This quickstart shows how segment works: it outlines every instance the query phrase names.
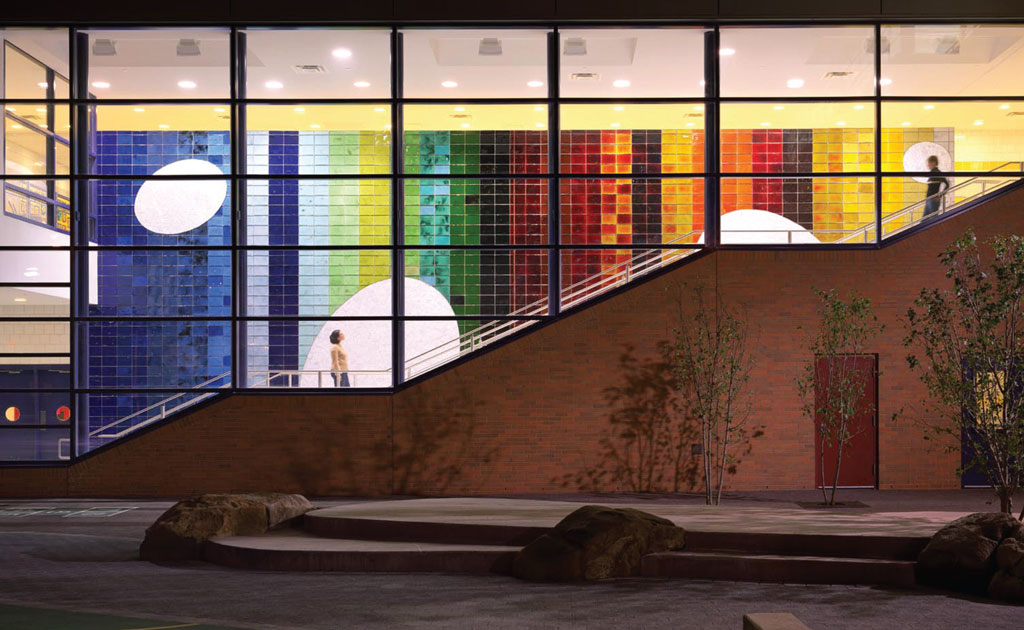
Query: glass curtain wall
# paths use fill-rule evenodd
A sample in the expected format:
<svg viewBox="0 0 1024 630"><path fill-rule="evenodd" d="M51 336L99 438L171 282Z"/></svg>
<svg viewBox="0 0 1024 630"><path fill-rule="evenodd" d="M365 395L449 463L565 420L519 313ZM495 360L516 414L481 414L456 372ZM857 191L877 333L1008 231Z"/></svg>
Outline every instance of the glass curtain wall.
<svg viewBox="0 0 1024 630"><path fill-rule="evenodd" d="M724 26L637 28L136 28L10 29L2 31L3 164L0 251L0 461L54 461L102 446L224 391L381 391L407 381L716 243L725 246L870 246L1018 180L1024 155L1024 99L1016 80L1024 66L1024 28L1010 25Z"/></svg>

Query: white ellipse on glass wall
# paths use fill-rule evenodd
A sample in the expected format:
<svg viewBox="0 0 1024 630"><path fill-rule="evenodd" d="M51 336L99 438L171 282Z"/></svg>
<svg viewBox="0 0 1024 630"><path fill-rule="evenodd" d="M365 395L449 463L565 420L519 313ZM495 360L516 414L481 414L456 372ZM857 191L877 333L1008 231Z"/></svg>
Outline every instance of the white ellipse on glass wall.
<svg viewBox="0 0 1024 630"><path fill-rule="evenodd" d="M354 321L328 321L318 333L307 351L299 387L334 387L331 376L330 335L335 330L341 331L345 338L341 343L348 357L350 384L354 387L391 387L391 327L389 321L358 320ZM411 365L418 356L416 374L459 357L459 329L457 321L413 321L405 321L405 359ZM332 317L377 316L391 311L391 279L374 282L360 290L347 300L333 313ZM455 317L454 311L445 296L433 286L417 279L405 278L404 287L406 311L417 315Z"/></svg>
<svg viewBox="0 0 1024 630"><path fill-rule="evenodd" d="M820 242L812 233L799 224L781 215L767 211L754 209L743 209L729 212L720 216L720 243L725 244L781 244L796 243L803 244ZM704 237L702 233L697 244L704 243Z"/></svg>
<svg viewBox="0 0 1024 630"><path fill-rule="evenodd" d="M178 234L192 230L203 225L216 214L223 204L227 194L227 182L223 180L187 180L150 180L143 183L136 194L134 209L137 220L149 231L160 234ZM207 161L195 159L186 159L174 162L158 169L153 175L224 175L217 166Z"/></svg>
<svg viewBox="0 0 1024 630"><path fill-rule="evenodd" d="M930 171L927 163L928 157L933 155L938 158L938 167L940 171L947 172L953 170L953 160L947 149L938 143L924 141L916 143L907 149L903 157L903 170L908 172L917 171ZM914 180L921 183L927 183L928 176L914 176Z"/></svg>

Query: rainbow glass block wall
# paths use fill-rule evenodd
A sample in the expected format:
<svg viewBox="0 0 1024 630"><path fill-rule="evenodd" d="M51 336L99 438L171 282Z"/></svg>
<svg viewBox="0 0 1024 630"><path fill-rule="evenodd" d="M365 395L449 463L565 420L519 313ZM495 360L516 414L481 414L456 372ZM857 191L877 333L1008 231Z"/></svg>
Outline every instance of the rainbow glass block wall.
<svg viewBox="0 0 1024 630"><path fill-rule="evenodd" d="M193 158L208 161L226 172L230 163L228 132L132 132L106 131L95 134L96 173L120 178L94 181L95 242L101 246L168 246L161 250L104 250L97 252L97 303L89 307L89 316L190 316L190 321L153 322L147 321L88 322L88 386L97 389L191 388L230 371L231 342L229 322L203 320L208 317L231 315L231 257L228 251L196 249L211 245L230 245L230 197L211 219L199 228L177 235L156 234L143 227L134 216L134 199L144 181L132 178L149 174L174 161ZM168 395L124 392L89 395L90 430L124 417Z"/></svg>

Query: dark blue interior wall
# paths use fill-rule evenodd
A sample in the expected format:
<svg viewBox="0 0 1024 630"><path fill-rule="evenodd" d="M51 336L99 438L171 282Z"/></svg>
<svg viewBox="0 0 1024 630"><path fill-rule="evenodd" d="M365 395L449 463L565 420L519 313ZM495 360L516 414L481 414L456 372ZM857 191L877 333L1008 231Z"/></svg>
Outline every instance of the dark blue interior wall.
<svg viewBox="0 0 1024 630"><path fill-rule="evenodd" d="M299 314L299 256L297 250L274 250L269 253L268 287L269 297L269 314L276 316L294 316ZM298 187L294 181L270 180L269 181L269 198L276 207L270 209L268 217L269 234L277 237L298 236ZM268 351L268 367L272 370L290 370L299 368L299 323L294 321L271 321L268 325L269 346ZM299 147L299 132L270 132L268 141L269 161L269 175L290 175L298 172ZM285 383L272 383L279 386Z"/></svg>

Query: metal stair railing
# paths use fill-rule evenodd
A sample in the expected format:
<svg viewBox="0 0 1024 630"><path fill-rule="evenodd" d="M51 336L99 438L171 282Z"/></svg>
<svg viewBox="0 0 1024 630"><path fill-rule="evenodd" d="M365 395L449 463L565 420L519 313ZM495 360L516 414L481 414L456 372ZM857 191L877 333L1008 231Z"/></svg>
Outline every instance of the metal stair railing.
<svg viewBox="0 0 1024 630"><path fill-rule="evenodd" d="M561 308L568 309L612 288L628 283L634 278L681 259L699 250L695 249L673 250L668 253L655 253L646 251L564 288L560 292ZM423 352L407 360L405 364L406 379L424 372L438 365L449 362L449 353L456 352L460 356L464 353L473 351L509 335L524 326L532 324L536 320L495 320L463 333L457 338ZM545 297L512 312L507 315L524 317L547 314L549 300ZM650 244L652 250L694 240L703 231L693 230L664 243Z"/></svg>
<svg viewBox="0 0 1024 630"><path fill-rule="evenodd" d="M200 392L193 391L212 386L215 383L231 376L231 372L226 372L195 386L192 391L180 392L128 415L89 432L89 437L97 439L117 439L142 427L161 420L181 410L213 396L219 392L212 391ZM114 430L118 426L137 418L144 418L143 420L129 424L129 426L120 430ZM179 400L190 395L196 396L187 400ZM229 382L216 387L221 388L227 387Z"/></svg>

